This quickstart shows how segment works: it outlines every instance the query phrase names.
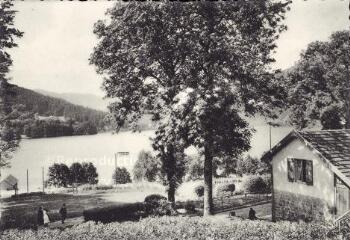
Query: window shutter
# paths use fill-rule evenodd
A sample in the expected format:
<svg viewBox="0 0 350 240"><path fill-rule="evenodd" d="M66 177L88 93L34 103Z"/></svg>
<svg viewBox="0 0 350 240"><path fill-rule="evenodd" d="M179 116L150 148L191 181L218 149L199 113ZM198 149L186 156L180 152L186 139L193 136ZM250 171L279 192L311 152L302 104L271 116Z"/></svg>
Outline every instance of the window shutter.
<svg viewBox="0 0 350 240"><path fill-rule="evenodd" d="M287 160L287 167L288 181L290 182L294 182L295 180L295 168L293 159L289 158Z"/></svg>
<svg viewBox="0 0 350 240"><path fill-rule="evenodd" d="M305 182L309 185L313 185L313 162L308 160L306 161L305 162Z"/></svg>
<svg viewBox="0 0 350 240"><path fill-rule="evenodd" d="M298 159L294 159L295 177L296 175L295 180L296 181L304 181L303 174L303 160Z"/></svg>

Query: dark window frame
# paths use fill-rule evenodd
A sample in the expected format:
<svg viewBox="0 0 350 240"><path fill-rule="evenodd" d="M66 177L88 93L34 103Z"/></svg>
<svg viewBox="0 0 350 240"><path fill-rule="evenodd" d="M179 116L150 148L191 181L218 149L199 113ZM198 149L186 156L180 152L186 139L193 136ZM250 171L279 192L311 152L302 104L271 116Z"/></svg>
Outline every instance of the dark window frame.
<svg viewBox="0 0 350 240"><path fill-rule="evenodd" d="M313 179L314 175L313 166L313 161L308 159L294 158L287 158L287 177L289 182L293 182L307 184L305 185L313 186Z"/></svg>

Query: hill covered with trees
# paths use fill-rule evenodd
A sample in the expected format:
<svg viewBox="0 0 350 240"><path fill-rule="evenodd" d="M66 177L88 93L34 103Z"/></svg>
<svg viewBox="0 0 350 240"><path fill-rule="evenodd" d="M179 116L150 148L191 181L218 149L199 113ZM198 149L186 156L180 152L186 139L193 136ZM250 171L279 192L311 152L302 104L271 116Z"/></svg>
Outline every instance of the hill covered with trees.
<svg viewBox="0 0 350 240"><path fill-rule="evenodd" d="M81 135L95 134L108 128L105 118L108 113L73 104L65 100L43 95L34 91L14 85L12 85L13 96L11 98L13 109L10 116L13 127L16 128L19 134L24 135L31 138L50 137L62 136Z"/></svg>

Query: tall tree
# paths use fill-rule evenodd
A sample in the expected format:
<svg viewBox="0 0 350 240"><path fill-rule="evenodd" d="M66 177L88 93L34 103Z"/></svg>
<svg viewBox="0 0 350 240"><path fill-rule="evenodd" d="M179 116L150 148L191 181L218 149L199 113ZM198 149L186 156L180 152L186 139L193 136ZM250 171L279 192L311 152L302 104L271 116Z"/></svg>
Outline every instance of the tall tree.
<svg viewBox="0 0 350 240"><path fill-rule="evenodd" d="M301 55L300 60L290 69L286 71L284 75L291 113L291 121L296 127L303 128L312 125L320 121L324 129L334 129L343 128L341 122L344 122L345 128L350 128L350 40L350 30L345 31L339 31L332 34L329 40L324 42L318 41L310 43L307 48Z"/></svg>
<svg viewBox="0 0 350 240"><path fill-rule="evenodd" d="M21 36L24 34L14 27L14 19L16 11L12 10L13 4L10 0L0 1L0 168L9 164L8 160L12 157L12 152L18 147L19 137L14 131L11 126L10 119L7 117L12 110L11 107L11 102L8 100L13 93L11 86L8 82L7 74L12 63L11 57L7 51L11 48L16 47L15 38L23 37Z"/></svg>
<svg viewBox="0 0 350 240"><path fill-rule="evenodd" d="M267 66L273 61L270 54L275 47L275 40L286 27L281 23L288 5L289 1L245 1L241 0L232 3L203 1L180 4L169 1L155 3L118 3L108 11L111 21L107 24L100 20L95 26L95 32L100 40L91 57L91 63L96 65L98 73L106 75L103 85L108 97L116 99L110 107L120 127L125 122L136 123L138 118L145 112L152 114L152 120L158 123L154 145L163 149L164 156L172 162L176 160L173 153L180 152L189 145L194 145L204 151L204 180L205 184L204 205L204 215L211 214L212 208L212 188L213 158L228 155L234 157L249 149L249 139L252 131L241 115L253 115L257 113L272 115L271 109L279 103L277 95L281 92L275 86L273 74Z"/></svg>
<svg viewBox="0 0 350 240"><path fill-rule="evenodd" d="M146 180L150 182L155 182L159 173L159 162L157 158L153 156L151 152L142 150L139 154L138 157L137 161L134 166L133 171L133 176L134 180L139 181Z"/></svg>

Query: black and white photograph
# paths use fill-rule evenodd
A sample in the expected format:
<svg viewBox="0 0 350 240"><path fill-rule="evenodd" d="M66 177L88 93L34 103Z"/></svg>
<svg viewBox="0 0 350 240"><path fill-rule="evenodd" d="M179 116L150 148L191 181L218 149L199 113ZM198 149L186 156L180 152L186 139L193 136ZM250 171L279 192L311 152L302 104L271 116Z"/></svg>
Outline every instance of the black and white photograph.
<svg viewBox="0 0 350 240"><path fill-rule="evenodd" d="M143 240L350 240L350 0L148 0L128 1L0 0L0 240L69 240L73 239L96 240L102 239Z"/></svg>

